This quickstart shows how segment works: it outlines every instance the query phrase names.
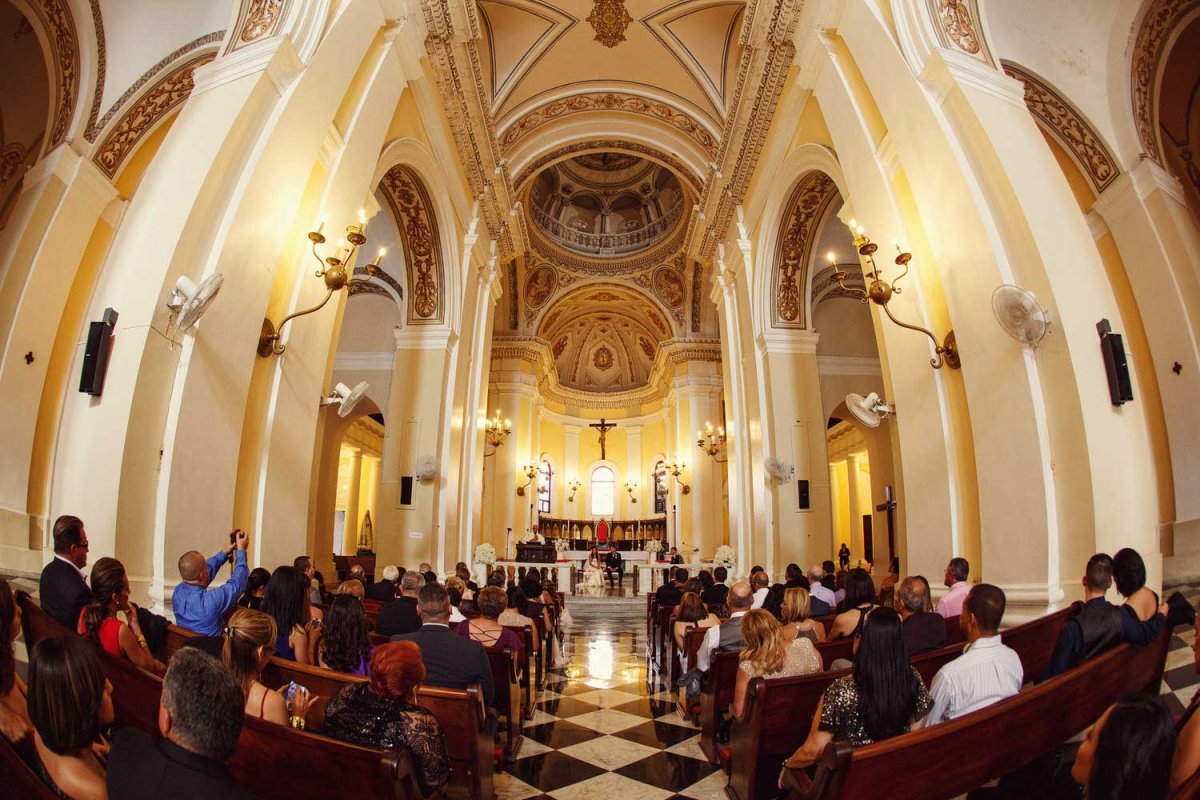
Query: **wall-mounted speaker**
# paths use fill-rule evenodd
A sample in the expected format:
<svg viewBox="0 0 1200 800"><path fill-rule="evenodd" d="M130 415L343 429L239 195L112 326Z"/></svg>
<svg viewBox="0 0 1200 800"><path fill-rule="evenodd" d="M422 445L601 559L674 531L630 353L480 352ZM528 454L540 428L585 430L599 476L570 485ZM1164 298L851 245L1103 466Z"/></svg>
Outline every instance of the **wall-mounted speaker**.
<svg viewBox="0 0 1200 800"><path fill-rule="evenodd" d="M1132 385L1122 335L1111 332L1111 325L1107 319L1102 319L1097 325L1109 388L1112 405L1120 405L1133 400Z"/></svg>
<svg viewBox="0 0 1200 800"><path fill-rule="evenodd" d="M119 315L113 308L106 308L101 321L95 321L90 323L81 373L79 391L94 396L102 396L115 326Z"/></svg>
<svg viewBox="0 0 1200 800"><path fill-rule="evenodd" d="M798 498L798 507L802 510L806 510L810 509L809 480L797 480Z"/></svg>
<svg viewBox="0 0 1200 800"><path fill-rule="evenodd" d="M415 479L414 476L402 476L400 480L400 489L399 506L408 506L412 505L413 499L413 491Z"/></svg>

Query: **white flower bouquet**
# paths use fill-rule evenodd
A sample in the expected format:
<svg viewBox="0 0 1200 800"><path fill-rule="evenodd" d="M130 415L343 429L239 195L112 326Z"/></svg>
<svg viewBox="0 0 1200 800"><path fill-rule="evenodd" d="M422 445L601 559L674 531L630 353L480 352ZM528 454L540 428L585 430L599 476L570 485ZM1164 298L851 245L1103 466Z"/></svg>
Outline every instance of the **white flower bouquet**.
<svg viewBox="0 0 1200 800"><path fill-rule="evenodd" d="M727 568L733 568L736 563L736 551L731 547L727 545L723 545L714 552L713 562L723 565Z"/></svg>
<svg viewBox="0 0 1200 800"><path fill-rule="evenodd" d="M569 550L568 541L564 538L556 538L554 544L556 551L560 553Z"/></svg>
<svg viewBox="0 0 1200 800"><path fill-rule="evenodd" d="M650 539L646 542L645 551L652 553L659 553L662 549L662 545L660 540L656 539Z"/></svg>
<svg viewBox="0 0 1200 800"><path fill-rule="evenodd" d="M493 545L489 543L484 543L477 546L474 553L474 564L491 565L495 563L497 559L496 551Z"/></svg>

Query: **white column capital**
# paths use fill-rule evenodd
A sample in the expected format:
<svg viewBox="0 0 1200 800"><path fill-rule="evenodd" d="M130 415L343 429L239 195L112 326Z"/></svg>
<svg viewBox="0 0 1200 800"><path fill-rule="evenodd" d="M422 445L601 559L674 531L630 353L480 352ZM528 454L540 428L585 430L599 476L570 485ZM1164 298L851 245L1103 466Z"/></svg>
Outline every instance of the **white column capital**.
<svg viewBox="0 0 1200 800"><path fill-rule="evenodd" d="M266 72L280 96L305 67L288 36L277 35L244 46L196 69L194 75L193 97L244 77L261 72Z"/></svg>
<svg viewBox="0 0 1200 800"><path fill-rule="evenodd" d="M756 337L756 344L760 352L766 354L815 354L820 334L809 330L799 330L768 328Z"/></svg>

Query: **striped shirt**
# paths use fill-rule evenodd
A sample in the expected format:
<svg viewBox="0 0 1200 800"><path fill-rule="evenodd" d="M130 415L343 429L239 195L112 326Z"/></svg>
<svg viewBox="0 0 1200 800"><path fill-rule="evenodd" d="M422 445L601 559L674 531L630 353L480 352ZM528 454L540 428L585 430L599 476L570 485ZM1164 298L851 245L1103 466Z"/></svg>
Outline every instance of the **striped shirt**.
<svg viewBox="0 0 1200 800"><path fill-rule="evenodd" d="M930 686L932 705L924 724L931 725L950 720L988 706L1019 692L1023 681L1023 667L1015 651L1001 643L1001 636L997 635L978 639L965 647L963 655L943 666L935 676Z"/></svg>

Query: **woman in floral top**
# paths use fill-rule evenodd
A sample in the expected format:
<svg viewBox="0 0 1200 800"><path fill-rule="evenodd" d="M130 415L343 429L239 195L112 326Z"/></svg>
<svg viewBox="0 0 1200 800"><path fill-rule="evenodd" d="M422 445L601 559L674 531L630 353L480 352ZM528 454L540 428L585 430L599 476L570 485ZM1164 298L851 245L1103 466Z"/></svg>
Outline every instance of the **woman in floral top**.
<svg viewBox="0 0 1200 800"><path fill-rule="evenodd" d="M422 792L427 795L444 787L450 777L450 764L443 734L437 721L431 712L415 703L416 692L425 674L425 670L419 647L414 642L402 641L378 645L370 661L370 682L350 684L338 692L326 705L325 735L357 745L386 749L405 749L412 755Z"/></svg>
<svg viewBox="0 0 1200 800"><path fill-rule="evenodd" d="M856 747L887 739L908 731L913 723L924 717L931 705L930 696L919 673L910 665L898 614L890 608L877 607L868 614L854 646L855 658L853 673L833 681L825 691L817 707L807 739L784 763L784 768L802 768L814 764L829 743L835 740L846 741Z"/></svg>

